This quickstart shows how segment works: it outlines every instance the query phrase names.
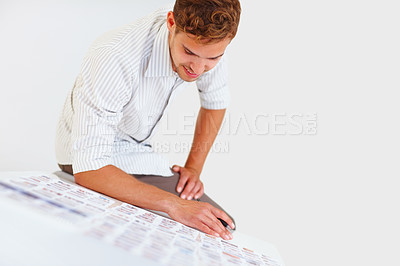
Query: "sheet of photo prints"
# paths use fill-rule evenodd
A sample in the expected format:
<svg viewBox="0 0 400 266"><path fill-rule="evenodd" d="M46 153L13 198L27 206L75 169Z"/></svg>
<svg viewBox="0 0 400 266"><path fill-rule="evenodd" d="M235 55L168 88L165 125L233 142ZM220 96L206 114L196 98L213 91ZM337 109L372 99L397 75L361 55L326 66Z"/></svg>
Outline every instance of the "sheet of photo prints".
<svg viewBox="0 0 400 266"><path fill-rule="evenodd" d="M85 235L102 241L136 255L145 257L163 265L258 265L279 266L280 264L267 255L258 253L249 249L201 232L159 215L132 205L107 197L101 194L72 183L64 181L52 175L39 175L4 178L0 179L0 196L9 198L31 207L45 215L49 215L75 225Z"/></svg>

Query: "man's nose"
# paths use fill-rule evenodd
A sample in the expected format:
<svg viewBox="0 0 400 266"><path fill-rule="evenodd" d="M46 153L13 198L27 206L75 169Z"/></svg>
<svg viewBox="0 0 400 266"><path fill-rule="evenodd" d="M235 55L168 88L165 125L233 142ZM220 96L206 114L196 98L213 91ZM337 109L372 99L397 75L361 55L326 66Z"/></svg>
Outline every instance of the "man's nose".
<svg viewBox="0 0 400 266"><path fill-rule="evenodd" d="M204 72L205 68L205 64L202 59L200 59L196 61L191 63L190 66L191 70L195 73L198 74L202 74Z"/></svg>

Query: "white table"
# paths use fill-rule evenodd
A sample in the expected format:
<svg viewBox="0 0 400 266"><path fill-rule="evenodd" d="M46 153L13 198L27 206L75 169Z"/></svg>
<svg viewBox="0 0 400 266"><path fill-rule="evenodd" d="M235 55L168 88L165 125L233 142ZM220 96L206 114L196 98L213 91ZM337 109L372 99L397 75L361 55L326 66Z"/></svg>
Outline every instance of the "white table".
<svg viewBox="0 0 400 266"><path fill-rule="evenodd" d="M158 265L151 260L129 253L124 250L93 238L85 236L78 232L72 225L45 215L14 200L0 197L0 211L1 215L0 224L0 265L98 265ZM275 247L265 242L238 232L234 232L234 239L230 242L238 245L245 246L259 253L267 254L282 265L284 264ZM12 175L17 177L22 173L0 173L0 182L3 177ZM63 177L68 179L68 176Z"/></svg>

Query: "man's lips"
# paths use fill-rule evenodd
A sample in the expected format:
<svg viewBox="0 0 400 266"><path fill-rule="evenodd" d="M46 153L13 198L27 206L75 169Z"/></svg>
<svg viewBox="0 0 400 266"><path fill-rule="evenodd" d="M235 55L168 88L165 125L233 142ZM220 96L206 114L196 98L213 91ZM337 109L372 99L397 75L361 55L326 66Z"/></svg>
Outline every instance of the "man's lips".
<svg viewBox="0 0 400 266"><path fill-rule="evenodd" d="M184 69L186 74L190 77L192 78L196 78L200 75L199 74L195 74L190 72L184 65L183 67Z"/></svg>

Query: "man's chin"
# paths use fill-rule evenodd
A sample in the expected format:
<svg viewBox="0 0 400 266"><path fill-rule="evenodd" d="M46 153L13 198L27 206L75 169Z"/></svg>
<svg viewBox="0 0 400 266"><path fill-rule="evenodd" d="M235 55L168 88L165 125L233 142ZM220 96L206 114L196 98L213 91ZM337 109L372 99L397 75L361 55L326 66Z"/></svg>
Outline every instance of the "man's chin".
<svg viewBox="0 0 400 266"><path fill-rule="evenodd" d="M199 77L193 78L192 78L186 75L186 73L178 73L179 77L183 80L187 82L192 82L197 80L201 75L197 76Z"/></svg>

